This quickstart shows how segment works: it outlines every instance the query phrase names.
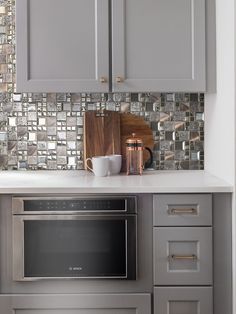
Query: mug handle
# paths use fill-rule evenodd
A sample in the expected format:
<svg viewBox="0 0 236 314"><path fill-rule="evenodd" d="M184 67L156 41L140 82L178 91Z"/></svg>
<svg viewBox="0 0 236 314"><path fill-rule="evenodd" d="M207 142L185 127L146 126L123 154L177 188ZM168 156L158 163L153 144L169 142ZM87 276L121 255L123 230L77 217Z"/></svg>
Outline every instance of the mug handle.
<svg viewBox="0 0 236 314"><path fill-rule="evenodd" d="M91 158L87 158L85 161L85 164L88 169L93 172L93 169L88 166L88 161L90 160L92 164L92 159Z"/></svg>
<svg viewBox="0 0 236 314"><path fill-rule="evenodd" d="M145 163L145 168L144 166L145 169L151 167L153 163L153 154L152 150L148 147L145 147L145 149L149 152L150 156L150 157Z"/></svg>

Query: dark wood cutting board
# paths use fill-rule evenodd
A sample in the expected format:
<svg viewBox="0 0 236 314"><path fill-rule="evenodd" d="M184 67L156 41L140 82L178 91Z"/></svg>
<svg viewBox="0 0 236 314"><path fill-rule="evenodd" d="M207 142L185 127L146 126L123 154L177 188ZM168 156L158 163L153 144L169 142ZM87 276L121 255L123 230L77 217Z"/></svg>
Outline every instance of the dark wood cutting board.
<svg viewBox="0 0 236 314"><path fill-rule="evenodd" d="M141 138L143 140L144 146L144 147L148 147L152 150L153 150L154 144L153 133L147 122L142 117L129 113L122 113L120 116L120 131L121 143L122 165L122 171L126 171L126 143L125 145L127 138L132 137L132 133L136 133L136 136ZM150 156L147 150L144 150L143 157L144 163L148 160Z"/></svg>
<svg viewBox="0 0 236 314"><path fill-rule="evenodd" d="M84 117L84 165L86 170L85 160L94 156L100 156L112 154L121 154L120 129L120 114L117 112L104 110L101 115L99 112L89 111L85 112Z"/></svg>

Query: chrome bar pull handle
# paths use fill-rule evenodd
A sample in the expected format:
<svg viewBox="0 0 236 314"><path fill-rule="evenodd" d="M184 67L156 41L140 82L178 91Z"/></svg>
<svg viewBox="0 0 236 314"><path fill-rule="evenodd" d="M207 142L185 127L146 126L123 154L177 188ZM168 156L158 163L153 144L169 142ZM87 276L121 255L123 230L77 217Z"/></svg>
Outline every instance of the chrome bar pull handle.
<svg viewBox="0 0 236 314"><path fill-rule="evenodd" d="M197 260L197 256L195 254L189 255L179 255L173 254L169 256L169 259L176 260Z"/></svg>
<svg viewBox="0 0 236 314"><path fill-rule="evenodd" d="M168 210L168 213L172 215L185 214L189 214L192 215L190 214L194 215L197 214L197 209L195 208L172 208Z"/></svg>

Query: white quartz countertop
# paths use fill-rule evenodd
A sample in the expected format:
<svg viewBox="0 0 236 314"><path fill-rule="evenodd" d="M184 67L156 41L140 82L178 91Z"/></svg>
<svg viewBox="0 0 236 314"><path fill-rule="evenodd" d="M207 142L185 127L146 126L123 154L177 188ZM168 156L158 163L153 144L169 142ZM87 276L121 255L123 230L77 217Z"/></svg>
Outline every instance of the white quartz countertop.
<svg viewBox="0 0 236 314"><path fill-rule="evenodd" d="M0 172L0 194L22 194L53 193L142 193L206 193L233 192L233 186L222 180L204 171L147 171L141 176L127 176L123 174L105 177L95 177L92 173L85 171L45 171L4 171Z"/></svg>

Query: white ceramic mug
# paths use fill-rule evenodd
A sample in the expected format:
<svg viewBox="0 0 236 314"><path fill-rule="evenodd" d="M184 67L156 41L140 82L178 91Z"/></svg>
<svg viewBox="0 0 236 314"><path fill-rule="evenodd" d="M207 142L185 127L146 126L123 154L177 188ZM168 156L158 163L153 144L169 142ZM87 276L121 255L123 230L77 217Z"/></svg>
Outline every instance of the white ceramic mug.
<svg viewBox="0 0 236 314"><path fill-rule="evenodd" d="M122 161L122 155L114 154L112 155L107 155L106 157L110 158L109 159L109 174L112 175L120 173L121 169Z"/></svg>
<svg viewBox="0 0 236 314"><path fill-rule="evenodd" d="M86 165L88 169L92 171L95 175L96 176L98 176L103 177L108 175L109 169L109 158L105 156L94 156L94 157L86 159ZM88 165L88 161L90 160L92 164L92 168L91 169Z"/></svg>

